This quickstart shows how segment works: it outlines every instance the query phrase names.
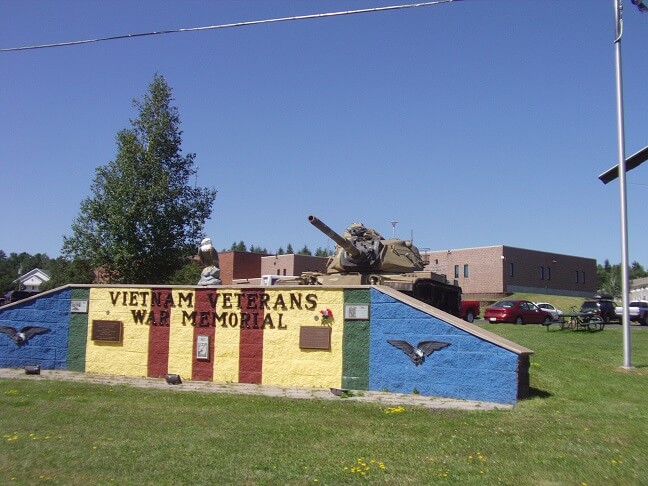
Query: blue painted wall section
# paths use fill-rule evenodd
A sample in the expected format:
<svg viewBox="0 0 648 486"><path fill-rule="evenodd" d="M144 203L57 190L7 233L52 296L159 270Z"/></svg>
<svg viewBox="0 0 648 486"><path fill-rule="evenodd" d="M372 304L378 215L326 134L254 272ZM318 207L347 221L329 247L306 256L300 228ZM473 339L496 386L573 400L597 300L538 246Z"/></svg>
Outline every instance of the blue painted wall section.
<svg viewBox="0 0 648 486"><path fill-rule="evenodd" d="M369 385L369 390L387 390L391 392L410 393L417 391L423 395L427 395L506 403L515 403L518 395L517 382L518 354L478 337L395 299L373 288L371 294L371 311ZM388 343L389 339L405 340L415 346L421 341L432 340L450 343L449 347L433 352L422 365L416 366L404 352Z"/></svg>
<svg viewBox="0 0 648 486"><path fill-rule="evenodd" d="M71 288L65 288L60 291L49 293L44 296L15 304L6 309L0 309L0 325L13 327L19 330L27 326L38 326L48 328L50 332L34 336L22 345L17 345L11 337L5 334L0 334L0 367L21 367L38 364L44 369L66 369L67 363L68 333L71 299Z"/></svg>

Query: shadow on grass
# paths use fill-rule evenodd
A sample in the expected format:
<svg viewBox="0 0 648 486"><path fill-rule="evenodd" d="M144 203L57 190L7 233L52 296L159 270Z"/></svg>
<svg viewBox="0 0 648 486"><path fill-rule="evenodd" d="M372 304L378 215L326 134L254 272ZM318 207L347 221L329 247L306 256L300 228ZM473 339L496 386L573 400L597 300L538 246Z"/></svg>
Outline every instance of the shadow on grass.
<svg viewBox="0 0 648 486"><path fill-rule="evenodd" d="M527 400L525 399L540 398L549 398L553 396L550 392L532 387L530 387L528 396L523 399Z"/></svg>

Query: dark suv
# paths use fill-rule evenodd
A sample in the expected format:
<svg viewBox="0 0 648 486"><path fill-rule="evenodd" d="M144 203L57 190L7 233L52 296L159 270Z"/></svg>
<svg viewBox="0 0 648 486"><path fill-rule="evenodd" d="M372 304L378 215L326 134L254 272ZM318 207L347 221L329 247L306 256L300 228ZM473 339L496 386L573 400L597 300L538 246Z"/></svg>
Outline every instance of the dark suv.
<svg viewBox="0 0 648 486"><path fill-rule="evenodd" d="M588 313L600 315L604 322L608 323L613 320L618 320L615 310L617 306L615 302L607 298L596 298L598 299L584 301L581 307L580 313Z"/></svg>

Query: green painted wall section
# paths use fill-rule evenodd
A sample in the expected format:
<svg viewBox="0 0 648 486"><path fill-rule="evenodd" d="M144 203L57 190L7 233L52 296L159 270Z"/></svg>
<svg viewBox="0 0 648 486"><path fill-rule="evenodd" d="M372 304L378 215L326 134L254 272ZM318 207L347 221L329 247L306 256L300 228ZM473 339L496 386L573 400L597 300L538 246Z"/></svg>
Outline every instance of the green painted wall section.
<svg viewBox="0 0 648 486"><path fill-rule="evenodd" d="M85 372L86 352L88 325L88 313L70 313L70 323L68 335L68 347L67 370L74 371ZM81 289L73 289L71 296L72 300L82 300L89 301L89 289L83 288Z"/></svg>
<svg viewBox="0 0 648 486"><path fill-rule="evenodd" d="M343 366L342 387L345 388L359 390L366 390L369 386L369 348L370 326L369 320L345 320L344 327L345 331L343 341ZM344 304L370 304L370 289L348 289L344 291Z"/></svg>

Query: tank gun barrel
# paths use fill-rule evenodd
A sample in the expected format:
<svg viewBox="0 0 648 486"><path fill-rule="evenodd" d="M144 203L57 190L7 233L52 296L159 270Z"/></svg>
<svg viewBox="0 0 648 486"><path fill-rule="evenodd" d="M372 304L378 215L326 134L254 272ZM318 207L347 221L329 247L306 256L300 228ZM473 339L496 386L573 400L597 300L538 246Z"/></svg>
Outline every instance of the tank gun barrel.
<svg viewBox="0 0 648 486"><path fill-rule="evenodd" d="M363 253L350 242L334 231L328 226L316 217L311 214L308 218L309 222L318 229L325 234L346 251L354 258L358 258Z"/></svg>

